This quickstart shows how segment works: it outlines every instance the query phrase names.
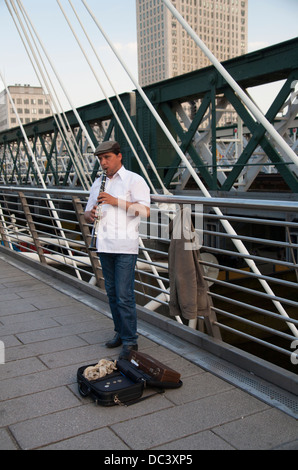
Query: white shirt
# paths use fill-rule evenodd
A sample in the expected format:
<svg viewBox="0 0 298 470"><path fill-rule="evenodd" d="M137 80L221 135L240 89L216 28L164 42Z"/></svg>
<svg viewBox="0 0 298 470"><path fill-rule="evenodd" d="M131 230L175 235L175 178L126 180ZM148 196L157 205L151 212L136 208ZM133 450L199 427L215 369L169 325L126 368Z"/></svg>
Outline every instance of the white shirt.
<svg viewBox="0 0 298 470"><path fill-rule="evenodd" d="M109 204L103 204L101 207L101 217L98 230L97 241L97 251L109 253L123 253L138 254L139 246L138 242L140 217L136 216L129 216L126 210ZM126 201L138 203L150 208L150 190L144 179L139 175L126 169L122 166L112 179L106 178L105 192L113 196ZM102 179L100 176L93 184L90 190L90 196L85 210L90 211L97 202Z"/></svg>

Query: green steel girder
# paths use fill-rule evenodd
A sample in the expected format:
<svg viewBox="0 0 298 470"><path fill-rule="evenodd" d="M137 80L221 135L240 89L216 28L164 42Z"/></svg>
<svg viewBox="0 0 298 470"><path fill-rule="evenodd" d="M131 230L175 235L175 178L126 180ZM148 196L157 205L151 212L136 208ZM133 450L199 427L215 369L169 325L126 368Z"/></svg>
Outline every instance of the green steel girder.
<svg viewBox="0 0 298 470"><path fill-rule="evenodd" d="M269 158L292 191L298 193L297 177L291 170L290 166L282 159L279 153L268 140L257 139L256 134L241 156L224 184L220 185L217 179L217 172L215 162L214 113L212 125L213 134L210 143L212 155L212 164L202 166L202 158L188 141L188 137L193 136L195 132L194 126L201 121L201 107L198 111L188 131L183 131L179 121L171 111L172 103L185 102L200 98L203 103L207 96L212 95L216 86L216 95L223 94L233 106L243 121L243 125L253 133L257 132L252 124L250 116L242 102L237 97L235 93L216 69L213 66L146 87L144 90L157 109L163 113L170 124L174 135L181 141L181 150L187 150L204 181L208 189L223 191L231 190L243 168L248 164L248 160L252 153L249 149L255 149L259 142ZM275 100L268 115L271 123L291 92L291 82L298 80L298 38L286 42L224 62L224 67L243 89L280 80L288 80L286 84ZM165 137L163 143L163 151L161 156L157 151L157 167L162 169L166 186L169 186L180 162L180 158L172 150ZM154 141L145 141L145 145L153 149ZM137 97L140 102L138 116L142 116L142 109L141 98ZM266 131L255 123L259 132L263 129L263 137ZM269 115L273 110L273 116ZM140 133L143 129L140 125Z"/></svg>
<svg viewBox="0 0 298 470"><path fill-rule="evenodd" d="M9 150L13 163L13 167L11 177L11 182L13 182L14 175L15 171L17 173L19 178L20 174L17 170L18 170L17 163L17 159L19 158L20 152L20 148L21 142L19 138L18 137L17 144L17 148L16 153L14 158L13 153L11 146L12 143L8 144Z"/></svg>
<svg viewBox="0 0 298 470"><path fill-rule="evenodd" d="M57 137L57 130L55 130L53 139L50 150L48 151L46 147L44 139L42 135L39 136L39 140L41 144L43 151L47 158L47 164L45 169L44 178L46 179L48 175L50 169L52 170L55 181L55 185L59 185L59 179L57 173L57 158L56 161L56 168L54 168L52 161L54 156L56 156L55 147L55 145Z"/></svg>
<svg viewBox="0 0 298 470"><path fill-rule="evenodd" d="M230 191L255 149L259 144L293 192L298 192L297 178L288 164L283 159L271 141L266 137L264 128L254 121L234 92L215 68L211 66L193 72L145 87L144 91L166 123L172 134L180 143L183 152L188 152L208 188L219 191ZM244 90L248 88L280 80L287 81L274 101L266 116L271 123L289 95L291 81L298 80L298 38L224 62L224 67ZM176 152L150 112L139 93L134 91L135 105L132 106L133 94L124 93L120 97L138 132L148 152L164 181L166 186L170 187L177 169L181 162ZM216 95L224 95L234 108L251 134L251 138L235 165L222 184L218 182L216 162L216 134L214 100ZM79 108L78 112L95 146L99 137L98 131L102 122L108 121L109 125L100 138L106 140L113 136L121 143L125 163L128 168L140 171L139 166L106 100L102 100ZM39 143L47 161L44 172L45 180L51 170L55 185L66 185L73 166L70 158L65 175L58 175L57 152L57 141L60 135L53 116L24 126L28 138L34 146ZM36 174L30 155L23 143L23 138L19 127L0 133L0 177L8 183L12 183L14 175L20 176L19 152L22 147L27 154L28 164L27 185L30 172L37 183ZM193 138L208 107L212 109L212 135L210 141L210 148L212 155L212 163L207 165L193 145ZM187 102L195 99L201 99L201 104L188 130L184 130L172 109L179 103ZM144 165L148 167L145 156L137 139L130 127L116 97L110 99L130 139L134 145ZM79 146L83 148L83 137L73 110L66 113L71 128L75 129ZM93 181L98 170L98 162L95 160L93 169L90 175ZM12 166L10 175L8 174L6 155L11 159ZM158 187L154 173L148 168L148 172L154 184ZM51 146L45 144L48 134L51 139Z"/></svg>
<svg viewBox="0 0 298 470"><path fill-rule="evenodd" d="M106 132L105 139L103 140L109 140L111 136L115 123L114 118L111 118L108 128ZM94 164L93 171L91 175L91 180L93 181L95 180L100 167L99 161L100 160L96 159ZM93 135L94 136L93 132L90 126L89 126L91 131ZM96 139L95 141L95 147L97 144ZM95 137L94 138L95 140Z"/></svg>
<svg viewBox="0 0 298 470"><path fill-rule="evenodd" d="M73 166L73 163L71 159L68 160L67 169L64 176L63 182L63 186L66 186L67 184L67 182L68 178Z"/></svg>
<svg viewBox="0 0 298 470"><path fill-rule="evenodd" d="M229 191L232 187L241 172L258 145L261 145L267 155L273 164L277 165L279 173L281 174L293 192L298 192L298 180L296 176L284 162L282 157L265 136L266 130L261 124L257 124L237 97L230 88L225 89L225 95L233 105L237 112L251 132L252 136L248 144L239 158L236 166L232 170L227 178L226 182L222 186L222 191ZM266 116L269 122L273 123L274 119L285 101L289 95L291 90L291 84L298 75L298 71L297 69L296 74L292 73L280 91L267 113Z"/></svg>
<svg viewBox="0 0 298 470"><path fill-rule="evenodd" d="M32 171L34 179L35 179L36 185L39 185L40 183L36 169L33 162L31 154L27 147L27 145L23 145L24 151L27 157L28 165L26 179L28 182L29 178L30 171Z"/></svg>
<svg viewBox="0 0 298 470"><path fill-rule="evenodd" d="M6 165L6 149L7 145L6 140L3 144L3 149L2 158L0 160L0 174L3 175L4 179L7 180Z"/></svg>
<svg viewBox="0 0 298 470"><path fill-rule="evenodd" d="M272 46L232 59L225 61L222 64L229 73L240 86L244 89L277 81L287 79L290 73L294 70L298 68L298 36L297 38ZM177 100L186 101L194 97L203 97L210 89L210 84L216 81L217 92L221 92L227 85L225 80L213 66L211 66L151 85L144 88L151 101L155 103L169 102Z"/></svg>
<svg viewBox="0 0 298 470"><path fill-rule="evenodd" d="M196 131L202 120L206 111L210 105L211 99L210 93L207 93L204 97L203 101L192 123L187 132L184 132L179 122L166 103L162 104L161 108L170 123L173 127L177 135L181 141L180 149L184 152L188 152L196 166L200 168L203 177L210 187L212 184L212 178L210 174L204 166L204 163L192 145L192 140ZM170 167L165 177L164 183L168 187L180 162L180 158L177 154L174 159L170 164Z"/></svg>

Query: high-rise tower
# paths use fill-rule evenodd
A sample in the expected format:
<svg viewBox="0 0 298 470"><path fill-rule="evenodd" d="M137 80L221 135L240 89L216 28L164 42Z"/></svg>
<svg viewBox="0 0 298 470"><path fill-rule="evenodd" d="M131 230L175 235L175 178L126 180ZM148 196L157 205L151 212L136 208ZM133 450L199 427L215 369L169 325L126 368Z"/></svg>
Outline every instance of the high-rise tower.
<svg viewBox="0 0 298 470"><path fill-rule="evenodd" d="M139 83L143 86L192 71L210 65L209 61L201 50L190 37L175 17L161 0L136 0L138 47L138 57ZM247 53L247 32L248 0L172 0L172 3L219 61L223 61Z"/></svg>

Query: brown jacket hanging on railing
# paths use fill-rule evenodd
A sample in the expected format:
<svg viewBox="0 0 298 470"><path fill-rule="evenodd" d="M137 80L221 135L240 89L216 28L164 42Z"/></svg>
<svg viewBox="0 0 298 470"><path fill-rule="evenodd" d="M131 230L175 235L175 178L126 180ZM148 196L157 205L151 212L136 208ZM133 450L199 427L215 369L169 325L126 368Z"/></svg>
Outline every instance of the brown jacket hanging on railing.
<svg viewBox="0 0 298 470"><path fill-rule="evenodd" d="M207 284L203 277L203 269L199 262L199 243L198 238L191 221L191 214L188 206L180 211L178 213L170 224L170 231L169 266L170 292L170 302L169 304L171 316L181 316L187 320L194 319L198 316L209 316L211 312L211 300L207 293Z"/></svg>

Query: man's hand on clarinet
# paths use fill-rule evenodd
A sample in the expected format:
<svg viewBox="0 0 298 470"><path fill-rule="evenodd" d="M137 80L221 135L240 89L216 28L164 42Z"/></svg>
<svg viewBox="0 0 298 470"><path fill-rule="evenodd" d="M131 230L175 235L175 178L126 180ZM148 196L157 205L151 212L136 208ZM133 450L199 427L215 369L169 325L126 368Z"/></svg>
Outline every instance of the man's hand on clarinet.
<svg viewBox="0 0 298 470"><path fill-rule="evenodd" d="M109 204L113 206L118 206L118 198L115 197L111 195L106 192L101 192L98 197L97 200L99 204Z"/></svg>

